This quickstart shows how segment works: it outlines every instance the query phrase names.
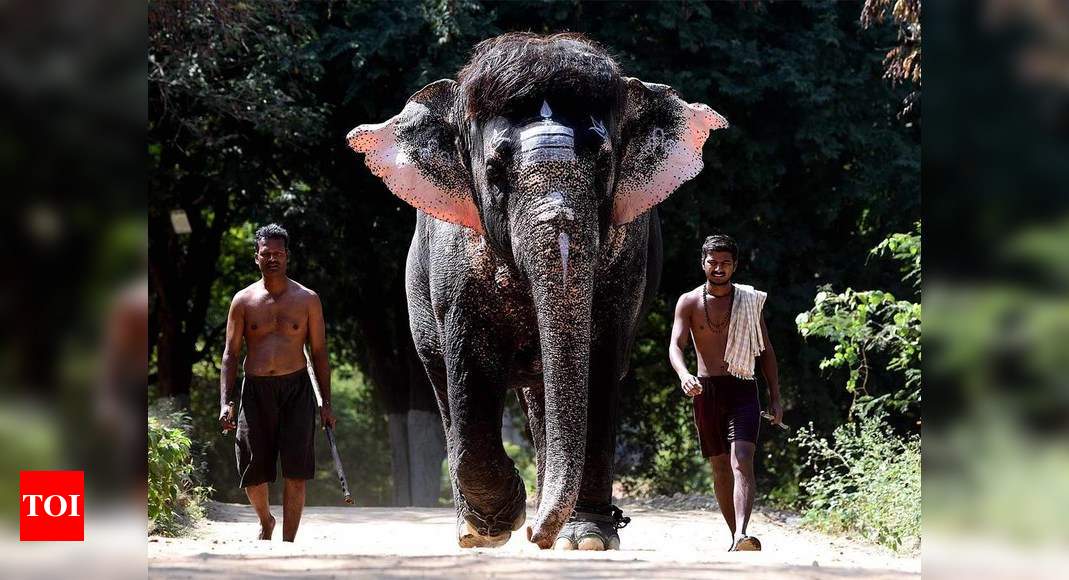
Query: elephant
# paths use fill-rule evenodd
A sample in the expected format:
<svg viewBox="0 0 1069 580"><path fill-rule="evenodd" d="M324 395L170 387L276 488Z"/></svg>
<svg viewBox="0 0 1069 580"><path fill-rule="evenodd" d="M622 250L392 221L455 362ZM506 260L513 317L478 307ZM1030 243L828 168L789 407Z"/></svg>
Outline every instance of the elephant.
<svg viewBox="0 0 1069 580"><path fill-rule="evenodd" d="M725 118L704 104L684 102L672 88L623 76L616 61L596 42L580 34L508 33L479 43L455 80L434 81L411 96L399 114L382 123L360 125L347 134L347 142L395 195L419 210L406 265L406 286L412 338L436 394L446 435L450 478L457 514L457 540L461 547L500 547L525 523L525 487L500 439L506 391L516 389L528 423L537 463L538 507L526 538L544 549L618 549L618 529L628 521L611 502L620 386L639 324L657 289L662 261L661 232L655 206L703 169L702 148L711 131L729 126Z"/></svg>

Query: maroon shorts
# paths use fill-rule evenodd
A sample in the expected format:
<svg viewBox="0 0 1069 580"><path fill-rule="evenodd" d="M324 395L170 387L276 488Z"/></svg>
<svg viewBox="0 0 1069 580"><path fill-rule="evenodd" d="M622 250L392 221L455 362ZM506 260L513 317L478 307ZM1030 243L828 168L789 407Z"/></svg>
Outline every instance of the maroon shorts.
<svg viewBox="0 0 1069 580"><path fill-rule="evenodd" d="M728 453L730 449L730 442L738 440L751 442L756 444L760 426L760 404L758 396L756 381L740 379L732 376L718 376L716 377L699 377L703 390L701 394L694 397L694 419L699 434L702 456L709 457Z"/></svg>

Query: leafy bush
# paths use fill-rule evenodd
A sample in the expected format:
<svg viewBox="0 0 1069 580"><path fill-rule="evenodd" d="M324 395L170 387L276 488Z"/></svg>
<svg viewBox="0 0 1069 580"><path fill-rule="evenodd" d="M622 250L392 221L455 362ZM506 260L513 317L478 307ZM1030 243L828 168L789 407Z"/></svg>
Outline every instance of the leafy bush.
<svg viewBox="0 0 1069 580"><path fill-rule="evenodd" d="M198 484L191 452L191 442L187 433L190 428L188 415L183 412L173 412L164 416L150 415L148 439L148 512L150 533L171 536L182 533L203 516L202 505L212 490Z"/></svg>
<svg viewBox="0 0 1069 580"><path fill-rule="evenodd" d="M919 545L921 518L921 444L919 436L901 437L895 434L885 422L886 415L883 411L860 416L858 421L840 426L834 432L832 441L816 436L811 427L800 429L793 441L809 451L807 467L813 470L814 475L802 484L807 496L809 508L805 515L806 524L830 532L857 532L868 539L898 550L913 549Z"/></svg>
<svg viewBox="0 0 1069 580"><path fill-rule="evenodd" d="M903 412L920 403L921 397L920 341L921 304L895 298L891 293L879 290L857 291L849 288L837 295L827 285L816 295L814 308L798 316L796 322L803 337L819 336L830 339L835 343L833 355L820 361L820 369L845 368L849 371L846 388L853 395L860 409L882 404ZM883 351L891 356L886 368L904 374L904 382L901 387L875 397L868 390L868 380L871 366L871 351Z"/></svg>
<svg viewBox="0 0 1069 580"><path fill-rule="evenodd" d="M885 406L902 413L916 410L921 400L921 303L907 300L898 300L891 293L880 290L855 291L849 288L837 294L826 284L816 295L813 308L796 316L796 324L803 337L817 336L829 339L835 344L833 355L822 360L819 368L846 368L849 373L845 387L854 397L854 402L860 411L879 406ZM900 262L904 282L911 282L916 286L920 285L921 240L919 222L913 234L893 234L870 251L871 256L888 255ZM889 357L885 368L902 374L904 381L900 386L878 396L873 396L868 389L872 354L877 352Z"/></svg>
<svg viewBox="0 0 1069 580"><path fill-rule="evenodd" d="M897 299L888 292L879 290L833 292L827 285L816 295L813 308L797 316L796 323L803 337L820 336L834 343L833 354L820 362L820 369L845 368L849 372L845 387L854 397L849 409L848 422L835 429L831 441L817 435L811 423L792 439L807 456L805 466L813 475L801 483L807 523L815 527L834 532L855 531L869 539L896 549L911 548L919 541L921 514L921 443L919 434L898 435L890 424L916 426L920 422L901 420L918 418L921 395L921 303ZM891 235L872 250L870 256L889 255L900 263L902 281L920 287L921 227L918 222L914 233ZM876 397L869 385L870 372L883 366L891 372L890 385Z"/></svg>

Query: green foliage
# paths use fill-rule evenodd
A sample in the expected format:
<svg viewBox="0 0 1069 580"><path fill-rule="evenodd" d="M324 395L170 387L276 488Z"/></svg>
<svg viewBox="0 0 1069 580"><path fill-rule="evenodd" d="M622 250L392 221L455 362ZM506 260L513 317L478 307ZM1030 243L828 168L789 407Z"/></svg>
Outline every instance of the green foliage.
<svg viewBox="0 0 1069 580"><path fill-rule="evenodd" d="M914 287L919 289L921 285L921 222L916 222L914 233L896 233L883 240L870 252L870 256L886 256L892 258L900 263L900 270L904 276L902 281L911 281Z"/></svg>
<svg viewBox="0 0 1069 580"><path fill-rule="evenodd" d="M618 461L621 480L638 487L670 492L699 489L708 493L708 468L701 459L689 407L667 362L666 348L675 298L703 281L697 254L704 237L719 230L735 236L741 247L738 281L769 291L766 319L779 361L782 393L789 423L797 416L813 421L819 431L829 434L853 404L853 394L829 385L817 362L825 356L814 347L797 340L795 314L810 307L819 286L882 288L896 296L907 297L910 289L896 277L888 281L885 265L858 259L857 248L877 245L886 231L906 231L919 217L919 133L896 118L904 94L883 80L882 56L895 35L887 28L858 29L859 6L842 2L750 4L599 4L596 10L585 4L556 21L545 7L493 5L505 27L538 17L548 29L565 27L587 32L617 53L627 74L672 85L686 100L705 102L728 118L733 128L712 134L704 150L705 169L658 207L664 240L664 265L658 297L632 351L632 370L623 396ZM765 430L758 454L759 489L783 499L795 497L798 450ZM868 386L878 397L897 373L873 367ZM657 40L658 51L647 50L652 38Z"/></svg>
<svg viewBox="0 0 1069 580"><path fill-rule="evenodd" d="M796 324L803 337L815 336L825 338L834 343L834 353L820 362L820 369L843 368L849 372L845 387L861 410L874 406L887 406L900 412L911 410L921 401L921 303L895 299L891 293L879 290L857 291L849 288L841 293L834 293L831 285L824 285L816 295L813 308L796 316ZM920 281L920 225L916 234L897 234L890 236L873 249L872 255L889 255L903 263L904 280ZM874 397L867 388L872 367L870 360L873 352L885 353L889 358L886 369L902 374L904 379L901 386Z"/></svg>
<svg viewBox="0 0 1069 580"><path fill-rule="evenodd" d="M965 281L944 275L925 284L925 301L930 314L925 322L925 344L930 388L929 406L939 411L925 413L924 515L926 532L947 531L1025 546L1065 546L1069 541L1069 450L1065 445L1069 398L1065 370L1069 365L1069 303L1064 299L1069 280L1069 220L1063 218L1021 226L1000 214L1000 229L984 233L987 246L985 273Z"/></svg>
<svg viewBox="0 0 1069 580"><path fill-rule="evenodd" d="M925 452L926 472L924 476L924 524L927 531L939 530L974 536L979 534L1004 539L1021 546L1065 546L1069 539L1069 454L1063 438L1034 432L1013 409L1014 401L1005 399L997 393L987 393L989 400L946 428L926 431Z"/></svg>
<svg viewBox="0 0 1069 580"><path fill-rule="evenodd" d="M149 417L148 444L148 505L149 533L169 536L178 535L189 529L199 519L203 516L202 505L211 492L211 488L198 484L191 449L189 417L186 413L179 411L160 416L152 413Z"/></svg>
<svg viewBox="0 0 1069 580"><path fill-rule="evenodd" d="M807 506L806 519L809 524L828 531L855 531L872 540L897 549L912 548L919 541L921 514L920 471L921 438L917 432L903 436L894 432L888 421L891 412L898 417L912 417L921 400L921 303L901 300L882 290L833 292L827 285L816 295L814 308L797 316L796 322L802 337L819 336L834 343L833 354L820 362L820 369L840 368L847 369L846 390L855 396L849 410L852 420L834 430L832 442L816 434L811 424L792 439L806 454L810 477L802 481L803 503ZM920 223L916 224L916 234L895 234L885 239L869 253L875 256L890 256L899 262L902 279L919 286L921 254ZM868 385L877 354L886 358L886 369L903 378L875 397Z"/></svg>
<svg viewBox="0 0 1069 580"><path fill-rule="evenodd" d="M0 477L0 493L11 498L19 497L19 479L18 474L20 470L48 470L63 462L64 453L69 451L64 445L58 426L62 424L55 417L42 412L39 407L6 400L0 411L0 440L4 441L4 453L0 455L0 469L10 477ZM0 505L0 525L11 524L18 521L20 507L14 500Z"/></svg>
<svg viewBox="0 0 1069 580"><path fill-rule="evenodd" d="M514 463L516 468L524 482L527 496L529 498L534 497L537 491L537 468L532 451L529 447L520 445L505 440L504 445L506 453ZM448 481L448 474L445 480Z"/></svg>
<svg viewBox="0 0 1069 580"><path fill-rule="evenodd" d="M814 309L799 315L796 321L803 337L818 336L835 342L834 355L821 361L820 368L845 368L850 372L845 386L849 392L859 396L857 403L865 406L877 403L887 404L901 411L921 402L920 327L921 304L895 299L890 293L878 290L856 291L849 289L837 294L833 293L830 286L826 286L816 295ZM901 372L905 377L903 388L877 397L870 396L866 383L870 372L869 355L870 351L886 351L892 355L887 369Z"/></svg>
<svg viewBox="0 0 1069 580"><path fill-rule="evenodd" d="M808 466L814 473L802 486L807 495L809 508L805 515L807 523L823 530L837 533L855 531L868 539L896 549L913 549L919 545L921 526L921 446L919 435L903 438L894 433L885 422L885 412L861 415L856 422L848 423L835 430L831 441L816 435L811 427L800 429L793 441L808 451Z"/></svg>

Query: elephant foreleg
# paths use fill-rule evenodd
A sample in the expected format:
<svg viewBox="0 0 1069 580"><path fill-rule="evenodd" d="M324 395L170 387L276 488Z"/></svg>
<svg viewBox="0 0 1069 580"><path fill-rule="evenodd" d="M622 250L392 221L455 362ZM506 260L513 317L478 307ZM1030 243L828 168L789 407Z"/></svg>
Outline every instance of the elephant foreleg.
<svg viewBox="0 0 1069 580"><path fill-rule="evenodd" d="M447 435L450 469L458 515L458 543L463 547L494 547L504 544L525 521L526 493L523 482L503 447L501 433L505 391L499 371L500 365L486 353L497 352L474 336L467 340L455 341L459 348L446 354L447 395L450 419Z"/></svg>

